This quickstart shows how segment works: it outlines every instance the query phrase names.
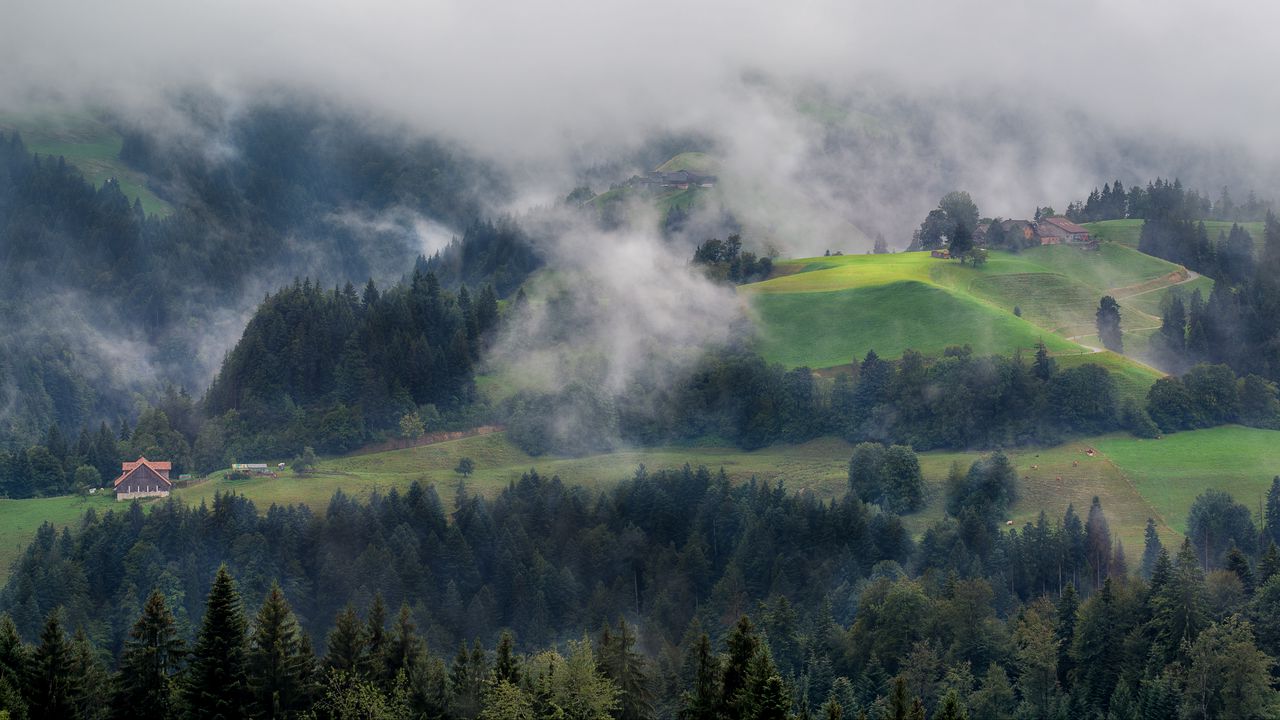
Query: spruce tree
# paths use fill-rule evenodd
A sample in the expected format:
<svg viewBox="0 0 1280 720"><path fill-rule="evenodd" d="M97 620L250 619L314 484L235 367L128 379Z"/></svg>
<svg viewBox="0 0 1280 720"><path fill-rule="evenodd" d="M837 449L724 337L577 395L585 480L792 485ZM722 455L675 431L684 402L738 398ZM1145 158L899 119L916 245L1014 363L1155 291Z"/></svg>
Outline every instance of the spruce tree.
<svg viewBox="0 0 1280 720"><path fill-rule="evenodd" d="M1123 337L1121 329L1121 322L1120 307L1114 297L1109 295L1102 297L1096 315L1096 326L1100 340L1105 348L1117 353L1123 353Z"/></svg>
<svg viewBox="0 0 1280 720"><path fill-rule="evenodd" d="M1273 541L1269 540L1266 548L1259 563L1257 583L1260 585L1264 583L1273 576L1280 572L1280 547Z"/></svg>
<svg viewBox="0 0 1280 720"><path fill-rule="evenodd" d="M111 707L111 680L105 665L98 652L82 628L78 628L71 642L71 674L75 679L76 691L72 698L77 720L106 720Z"/></svg>
<svg viewBox="0 0 1280 720"><path fill-rule="evenodd" d="M620 691L618 720L643 720L654 716L654 696L650 687L646 661L635 649L636 637L623 618L619 618L615 633L606 628L601 635L598 661L603 674L618 685Z"/></svg>
<svg viewBox="0 0 1280 720"><path fill-rule="evenodd" d="M1166 661L1173 661L1183 644L1193 641L1200 630L1206 626L1208 621L1206 608L1204 575L1189 542L1185 541L1171 567L1169 578L1151 598L1151 625L1156 644L1163 653Z"/></svg>
<svg viewBox="0 0 1280 720"><path fill-rule="evenodd" d="M1070 689L1070 682L1075 664L1071 653L1071 649L1075 639L1075 632L1079 602L1074 584L1068 584L1060 597L1057 609L1057 623L1055 629L1055 636L1058 642L1057 670L1059 683L1066 689Z"/></svg>
<svg viewBox="0 0 1280 720"><path fill-rule="evenodd" d="M389 641L386 631L386 617L385 606L380 594L375 594L367 616L365 636L367 649L367 670L369 677L376 679L385 677L388 663Z"/></svg>
<svg viewBox="0 0 1280 720"><path fill-rule="evenodd" d="M953 688L945 695L933 720L968 720L968 714L959 696Z"/></svg>
<svg viewBox="0 0 1280 720"><path fill-rule="evenodd" d="M760 649L760 641L749 618L744 615L738 621L727 639L728 656L725 662L722 678L720 707L721 713L728 717L744 717L742 709L747 691L752 663Z"/></svg>
<svg viewBox="0 0 1280 720"><path fill-rule="evenodd" d="M422 667L427 655L426 644L418 634L408 604L401 604L390 643L387 657L385 682L393 681L397 674L403 672L406 677L411 677L418 668Z"/></svg>
<svg viewBox="0 0 1280 720"><path fill-rule="evenodd" d="M691 647L684 666L692 668L692 677L687 679L690 689L683 694L679 714L680 720L716 720L720 703L720 678L719 659L712 649L709 638L706 634L702 633L695 644Z"/></svg>
<svg viewBox="0 0 1280 720"><path fill-rule="evenodd" d="M245 717L249 714L251 702L246 673L246 623L238 589L225 565L219 568L206 602L206 609L193 651L183 690L189 716L196 719L225 719Z"/></svg>
<svg viewBox="0 0 1280 720"><path fill-rule="evenodd" d="M359 620L353 606L347 605L336 617L334 628L330 631L327 642L328 650L324 660L325 666L331 669L349 673L354 677L364 677L368 667L368 649L366 629Z"/></svg>
<svg viewBox="0 0 1280 720"><path fill-rule="evenodd" d="M8 709L14 717L25 717L25 703L22 699L29 652L19 636L16 625L6 612L0 615L0 709Z"/></svg>
<svg viewBox="0 0 1280 720"><path fill-rule="evenodd" d="M308 709L313 697L313 659L308 648L302 643L302 632L292 610L278 585L274 583L255 618L253 631L250 637L246 663L248 683L252 695L257 716L265 718L288 718L297 717Z"/></svg>
<svg viewBox="0 0 1280 720"><path fill-rule="evenodd" d="M1255 587L1253 571L1247 558L1241 550L1233 544L1226 556L1225 569L1236 574L1240 581L1246 595L1252 595Z"/></svg>
<svg viewBox="0 0 1280 720"><path fill-rule="evenodd" d="M1265 507L1264 516L1265 527L1263 534L1273 542L1280 544L1280 476L1275 476L1268 491Z"/></svg>
<svg viewBox="0 0 1280 720"><path fill-rule="evenodd" d="M519 686L521 677L519 662L514 650L514 640L512 634L505 630L501 633L495 655L495 661L493 670L495 682L507 682Z"/></svg>
<svg viewBox="0 0 1280 720"><path fill-rule="evenodd" d="M70 718L75 716L75 700L80 691L79 679L72 674L72 648L64 633L61 623L61 608L49 612L40 636L40 642L31 655L28 671L26 696L31 718Z"/></svg>
<svg viewBox="0 0 1280 720"><path fill-rule="evenodd" d="M1149 580L1152 576L1156 562L1163 549L1154 520L1152 518L1148 518L1144 534L1144 548L1142 558L1141 572L1143 577Z"/></svg>
<svg viewBox="0 0 1280 720"><path fill-rule="evenodd" d="M115 717L159 719L175 717L175 678L181 666L184 653L184 644L178 635L174 618L167 607L162 593L155 591L149 597L141 615L132 627L120 660L120 676L113 705Z"/></svg>

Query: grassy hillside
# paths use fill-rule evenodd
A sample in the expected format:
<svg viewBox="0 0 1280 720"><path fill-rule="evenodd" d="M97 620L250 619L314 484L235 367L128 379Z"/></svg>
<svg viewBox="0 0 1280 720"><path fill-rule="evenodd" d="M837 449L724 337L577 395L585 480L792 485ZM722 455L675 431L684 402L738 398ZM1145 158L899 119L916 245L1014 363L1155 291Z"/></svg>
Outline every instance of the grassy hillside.
<svg viewBox="0 0 1280 720"><path fill-rule="evenodd" d="M28 150L42 155L61 156L74 166L95 186L101 186L107 179L116 178L124 194L131 199L140 199L144 210L149 214L167 215L171 210L170 205L147 189L145 176L129 167L118 158L124 140L115 129L100 119L88 114L64 114L31 116L0 113L0 132L19 132Z"/></svg>
<svg viewBox="0 0 1280 720"><path fill-rule="evenodd" d="M1073 339L1092 346L1097 305L1101 295L1133 293L1134 303L1121 299L1126 332L1132 333L1135 346L1142 346L1149 331L1159 325L1159 317L1144 308L1158 307L1159 293L1188 276L1182 267L1110 243L1095 253L1062 246L1033 248L1017 254L995 252L981 269L933 258L927 253L825 257L778 261L775 277L739 289L751 300L761 332L761 352L767 359L791 366L828 367L849 362L870 349L891 358L910 347L934 354L947 346L968 343L979 353L1006 353L1030 349L1040 339L1068 365L1097 361L1118 371L1125 394L1141 396L1159 373L1141 363L1109 354L1094 354Z"/></svg>
<svg viewBox="0 0 1280 720"><path fill-rule="evenodd" d="M303 503L320 512L337 489L360 498L375 490L403 489L416 479L435 484L447 503L460 477L452 471L461 457L473 458L477 471L467 482L468 490L492 496L532 467L547 475L558 475L567 483L602 489L632 475L641 463L653 470L703 464L715 470L723 467L732 480L743 483L753 477L784 484L792 491L808 490L825 499L845 494L850 445L831 438L794 446L777 446L750 452L720 447L669 447L623 451L577 458L527 456L499 433L402 450L323 460L315 475L230 481L220 474L174 495L187 503L210 502L215 492L238 492L252 499L264 511L272 504ZM1161 440L1143 440L1119 434L1047 448L1016 449L1010 452L1020 476L1020 497L1009 516L1017 525L1034 520L1040 510L1059 518L1069 502L1083 512L1094 495L1101 497L1114 531L1132 555L1140 550L1145 519L1156 518L1166 542L1176 541L1194 497L1210 486L1226 490L1255 511L1273 476L1280 472L1280 445L1275 432L1238 427L1227 427L1169 435ZM73 525L89 507L100 513L125 506L102 496L0 501L0 567L6 570L45 519L60 527ZM928 507L905 520L917 534L943 515L943 483L952 462L967 467L980 453L929 452L920 456L929 491ZM1093 458L1084 452L1090 447L1099 451Z"/></svg>
<svg viewBox="0 0 1280 720"><path fill-rule="evenodd" d="M673 157L655 169L661 172L676 172L684 170L699 174L716 174L719 170L719 162L713 157L703 152L684 152Z"/></svg>
<svg viewBox="0 0 1280 720"><path fill-rule="evenodd" d="M762 330L760 352L768 360L790 366L830 367L861 359L871 348L884 357L899 357L906 349L916 349L927 354L938 354L948 346L970 344L979 354L1003 354L1018 348L1030 350L1041 337L1053 352L1077 352L1082 349L1006 312L1002 312L976 300L927 283L905 280L838 291L789 293L765 292L752 300Z"/></svg>
<svg viewBox="0 0 1280 720"><path fill-rule="evenodd" d="M1143 219L1126 219L1122 220L1111 220L1083 224L1093 236L1101 240L1113 241L1133 248L1137 248L1143 223ZM1261 252L1263 245L1263 234L1264 222L1248 222L1240 223L1251 235L1259 252ZM1205 220L1204 222L1210 239L1217 239L1219 233L1228 233L1233 223L1228 221Z"/></svg>

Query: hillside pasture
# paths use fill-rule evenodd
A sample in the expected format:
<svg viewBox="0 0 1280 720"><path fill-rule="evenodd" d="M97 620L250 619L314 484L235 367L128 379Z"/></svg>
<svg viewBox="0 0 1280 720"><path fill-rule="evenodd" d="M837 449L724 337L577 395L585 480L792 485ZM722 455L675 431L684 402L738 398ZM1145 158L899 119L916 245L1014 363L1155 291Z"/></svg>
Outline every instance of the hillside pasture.
<svg viewBox="0 0 1280 720"><path fill-rule="evenodd" d="M760 329L760 351L764 359L791 367L804 366L819 368L850 363L874 349L881 357L898 358L907 348L938 355L948 346L969 344L978 354L1007 354L1019 349L1030 351L1042 338L1052 352L1076 352L1081 348L1066 340L1049 334L1027 321L966 296L919 281L901 281L830 292L761 293L752 300Z"/></svg>
<svg viewBox="0 0 1280 720"><path fill-rule="evenodd" d="M120 189L130 200L139 199L146 213L164 216L171 212L171 206L148 189L146 176L130 167L118 158L124 138L106 122L90 114L75 114L21 115L0 112L0 132L19 132L28 151L55 158L62 157L81 172L87 181L97 188L113 177L120 185Z"/></svg>

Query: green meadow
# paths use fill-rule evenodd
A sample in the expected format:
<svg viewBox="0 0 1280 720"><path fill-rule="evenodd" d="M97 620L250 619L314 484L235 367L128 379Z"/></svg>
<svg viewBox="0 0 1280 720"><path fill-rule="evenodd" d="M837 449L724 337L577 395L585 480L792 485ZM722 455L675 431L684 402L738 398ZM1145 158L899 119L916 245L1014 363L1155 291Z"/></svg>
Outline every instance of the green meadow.
<svg viewBox="0 0 1280 720"><path fill-rule="evenodd" d="M1124 219L1122 220L1111 220L1088 223L1083 225L1095 237L1101 240L1119 243L1137 249L1144 219ZM1264 222L1245 222L1240 224L1252 237L1259 252L1262 251ZM1205 220L1206 231L1211 240L1216 240L1219 233L1228 233L1233 223L1229 221Z"/></svg>
<svg viewBox="0 0 1280 720"><path fill-rule="evenodd" d="M121 190L130 200L139 199L145 212L164 216L171 212L171 206L148 189L145 175L131 168L118 158L124 139L112 126L98 117L82 113L61 113L42 115L20 115L0 113L0 131L7 133L18 131L29 151L52 157L61 157L77 168L92 185L99 187L106 181L112 178L119 182Z"/></svg>
<svg viewBox="0 0 1280 720"><path fill-rule="evenodd" d="M722 468L733 482L765 481L830 500L845 495L851 445L837 439L822 439L798 445L779 445L748 452L726 447L666 447L624 450L582 457L529 456L508 441L503 432L420 447L321 460L316 473L302 477L286 471L279 477L231 481L221 472L193 486L175 492L175 498L190 504L209 503L217 492L235 492L253 500L263 512L271 505L303 504L321 512L337 490L358 498L404 488L417 481L433 484L448 504L462 479L454 470L462 457L475 461L475 473L464 482L468 491L493 497L531 469L592 490L605 489L633 475L642 464L650 471L704 465L716 472ZM1008 518L1017 526L1033 521L1042 509L1053 519L1059 519L1069 503L1084 515L1094 495L1100 497L1114 532L1132 555L1140 551L1146 518L1155 518L1165 542L1177 542L1195 497L1210 487L1226 490L1257 513L1272 477L1280 473L1280 444L1274 431L1231 426L1173 434L1158 440L1144 440L1120 434L1073 441L1056 447L1016 449L1009 452L1019 473L1019 497ZM66 497L0 501L0 567L8 568L42 522L74 528L87 508L102 512L125 507L108 496ZM943 516L945 478L953 462L966 469L981 452L927 452L919 456L928 487L926 508L903 519L910 530L917 535Z"/></svg>

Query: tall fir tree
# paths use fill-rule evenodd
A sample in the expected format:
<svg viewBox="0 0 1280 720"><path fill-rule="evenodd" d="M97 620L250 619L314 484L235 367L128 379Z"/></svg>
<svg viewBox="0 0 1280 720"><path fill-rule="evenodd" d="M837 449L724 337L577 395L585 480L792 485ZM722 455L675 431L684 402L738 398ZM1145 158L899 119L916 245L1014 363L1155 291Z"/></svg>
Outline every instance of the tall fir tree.
<svg viewBox="0 0 1280 720"><path fill-rule="evenodd" d="M73 675L72 647L63 630L61 622L61 608L49 612L40 636L40 642L31 655L28 670L26 698L32 718L75 718L75 701L80 692L79 678Z"/></svg>
<svg viewBox="0 0 1280 720"><path fill-rule="evenodd" d="M156 590L149 597L141 615L132 627L120 660L120 673L113 705L115 718L145 718L159 720L176 717L176 676L182 665L184 654L184 644L178 633L174 617L166 605L164 595Z"/></svg>
<svg viewBox="0 0 1280 720"><path fill-rule="evenodd" d="M71 675L76 678L76 691L72 698L77 720L107 720L111 707L112 682L105 663L83 628L78 628L71 642Z"/></svg>
<svg viewBox="0 0 1280 720"><path fill-rule="evenodd" d="M245 717L250 714L252 702L246 672L247 648L246 636L247 626L240 595L227 568L224 564L219 569L207 598L205 612L193 651L183 690L183 696L190 717L196 720Z"/></svg>
<svg viewBox="0 0 1280 720"><path fill-rule="evenodd" d="M301 630L291 608L278 584L273 584L255 618L246 661L248 685L253 696L255 715L262 718L296 718L308 711L314 698L314 661L308 644L304 644Z"/></svg>
<svg viewBox="0 0 1280 720"><path fill-rule="evenodd" d="M647 720L654 717L654 696L650 683L646 660L635 650L636 636L624 619L620 618L614 629L607 628L602 632L599 644L598 663L603 674L619 686L619 720Z"/></svg>
<svg viewBox="0 0 1280 720"><path fill-rule="evenodd" d="M1144 547L1141 564L1141 573L1144 578L1150 579L1154 570L1155 564L1163 548L1155 523L1152 518L1148 518L1144 533Z"/></svg>
<svg viewBox="0 0 1280 720"><path fill-rule="evenodd" d="M691 672L692 676L686 679L687 691L682 695L679 714L680 720L716 720L719 716L718 712L720 704L720 677L719 658L713 650L708 635L702 632L694 645L689 650L685 662L686 672Z"/></svg>
<svg viewBox="0 0 1280 720"><path fill-rule="evenodd" d="M366 676L369 665L368 656L368 644L366 628L361 622L353 606L347 605L336 617L335 624L328 636L327 646L328 650L324 660L324 665L331 669L349 673L353 676Z"/></svg>

